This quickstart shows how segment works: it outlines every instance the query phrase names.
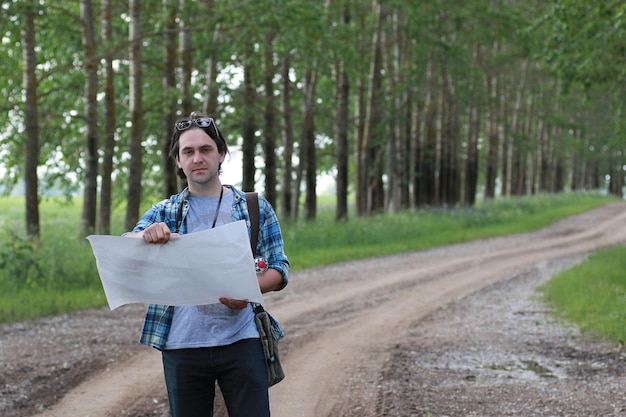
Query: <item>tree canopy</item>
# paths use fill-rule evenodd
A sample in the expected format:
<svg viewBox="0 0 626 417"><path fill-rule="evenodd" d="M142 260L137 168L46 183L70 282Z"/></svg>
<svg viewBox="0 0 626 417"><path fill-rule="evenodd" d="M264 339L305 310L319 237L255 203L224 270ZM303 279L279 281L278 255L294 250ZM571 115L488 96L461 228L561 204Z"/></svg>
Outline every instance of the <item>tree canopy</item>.
<svg viewBox="0 0 626 417"><path fill-rule="evenodd" d="M284 219L298 219L301 208L307 220L316 218L318 177L322 172L335 178L337 220L349 218L348 199L353 196L355 216L425 207L472 206L477 198L605 188L621 197L624 178L626 87L626 5L619 1L551 0L541 1L481 0L466 2L451 0L406 1L354 0L301 1L297 0L143 0L5 0L0 3L1 56L0 65L0 151L4 191L21 181L25 183L27 233L38 238L38 198L53 187L71 196L83 191L81 234L108 232L112 207L125 204L127 228L136 222L142 201L170 195L185 185L177 182L174 166L167 156L172 126L176 119L198 110L214 117L231 147L240 147L243 157L242 189L260 188Z"/></svg>

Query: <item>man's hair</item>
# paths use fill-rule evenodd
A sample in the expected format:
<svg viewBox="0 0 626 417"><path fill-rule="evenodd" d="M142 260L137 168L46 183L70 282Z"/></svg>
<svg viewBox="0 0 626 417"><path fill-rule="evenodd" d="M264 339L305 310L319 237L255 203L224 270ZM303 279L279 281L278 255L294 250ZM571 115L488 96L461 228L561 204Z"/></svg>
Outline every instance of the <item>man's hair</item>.
<svg viewBox="0 0 626 417"><path fill-rule="evenodd" d="M214 119L196 112L192 112L189 117L180 119L175 123L170 145L170 149L169 156L175 160L179 160L179 153L180 149L179 140L181 135L186 131L192 129L201 129L210 137L214 140L218 148L218 153L225 155L229 153L227 144L220 131L217 127ZM202 118L212 120L207 126L202 126L193 121ZM182 179L186 179L186 176L181 168L178 168L177 174ZM185 122L189 122L189 127L185 129L178 129L181 123L185 124ZM221 164L220 166L220 174L221 172Z"/></svg>

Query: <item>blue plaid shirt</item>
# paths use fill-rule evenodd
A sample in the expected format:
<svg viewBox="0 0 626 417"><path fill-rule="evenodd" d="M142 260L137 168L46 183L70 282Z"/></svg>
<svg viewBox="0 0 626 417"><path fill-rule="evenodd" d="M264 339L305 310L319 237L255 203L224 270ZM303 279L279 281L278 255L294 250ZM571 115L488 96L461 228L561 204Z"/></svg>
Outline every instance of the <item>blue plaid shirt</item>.
<svg viewBox="0 0 626 417"><path fill-rule="evenodd" d="M289 262L285 254L282 236L278 220L275 211L266 199L259 195L259 231L256 251L257 255L266 259L270 268L278 270L283 276L283 289L288 283ZM190 192L186 189L180 193L153 205L143 216L132 231L138 232L143 230L155 223L164 222L173 233L179 225L179 234L188 233L185 219L190 206L187 197ZM160 350L164 347L172 322L174 307L165 305L151 304L148 308L143 326L140 343L153 347ZM233 221L245 220L250 234L250 221L245 193L231 186L225 185L233 191L234 197L231 212ZM177 226L177 214L182 200L182 221Z"/></svg>

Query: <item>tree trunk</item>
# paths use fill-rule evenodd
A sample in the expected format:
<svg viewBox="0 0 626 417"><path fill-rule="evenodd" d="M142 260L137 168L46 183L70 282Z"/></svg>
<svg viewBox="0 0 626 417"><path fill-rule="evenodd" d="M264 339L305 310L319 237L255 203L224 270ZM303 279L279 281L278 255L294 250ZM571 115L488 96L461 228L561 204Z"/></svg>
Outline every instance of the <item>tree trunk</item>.
<svg viewBox="0 0 626 417"><path fill-rule="evenodd" d="M501 148L498 156L501 167L500 181L501 187L501 195L506 196L510 196L510 189L511 183L510 176L511 172L512 140L509 129L507 128L508 118L508 113L509 97L511 89L509 85L511 78L506 75L498 74L499 82L498 96L499 110L498 137L499 135Z"/></svg>
<svg viewBox="0 0 626 417"><path fill-rule="evenodd" d="M542 129L541 136L539 142L539 188L539 192L545 193L549 193L551 189L552 177L550 174L551 171L550 154L548 147L548 133L549 129L547 125Z"/></svg>
<svg viewBox="0 0 626 417"><path fill-rule="evenodd" d="M116 122L115 109L115 95L113 61L111 54L108 50L104 56L103 62L104 85L104 97L103 101L104 107L104 141L102 163L99 218L98 229L98 234L110 234L112 202L112 186L113 158L115 150L115 126ZM111 45L112 39L112 9L111 0L103 0L102 5L102 40L104 45Z"/></svg>
<svg viewBox="0 0 626 417"><path fill-rule="evenodd" d="M411 205L410 187L411 179L411 144L412 114L411 95L409 91L405 86L408 78L406 72L410 65L412 58L410 54L411 49L408 45L408 40L406 35L402 29L401 23L408 26L407 18L402 18L396 9L394 18L395 24L396 52L398 56L397 86L396 90L398 97L396 106L398 109L398 114L396 126L399 146L397 151L400 165L399 172L399 183L398 183L396 199L400 209L408 209Z"/></svg>
<svg viewBox="0 0 626 417"><path fill-rule="evenodd" d="M450 194L451 198L449 201L451 205L455 205L461 202L461 198L460 194L461 190L461 171L460 164L461 158L460 154L461 142L461 124L459 110L459 101L456 95L456 90L454 82L448 74L449 79L450 77L449 85L453 99L451 103L449 114L450 114L449 122L451 126L450 157L450 166L451 170L450 177Z"/></svg>
<svg viewBox="0 0 626 417"><path fill-rule="evenodd" d="M161 158L161 165L163 172L163 197L166 198L174 194L178 191L178 187L177 166L174 160L169 155L173 129L176 119L178 102L177 99L179 94L176 83L177 42L178 17L178 0L163 0L162 6L163 20L166 29L163 35L163 89L162 126L160 154Z"/></svg>
<svg viewBox="0 0 626 417"><path fill-rule="evenodd" d="M187 26L187 17L184 12L185 8L186 0L179 0L180 30L180 47L181 87L181 108L183 117L188 117L193 111L198 110L193 107L193 99L191 91L191 85L193 66L192 51L192 29Z"/></svg>
<svg viewBox="0 0 626 417"><path fill-rule="evenodd" d="M509 151L507 158L509 161L510 170L507 177L509 180L508 188L509 194L518 196L523 194L523 187L525 180L525 175L526 169L525 165L526 157L526 147L524 146L525 138L523 130L521 117L522 105L524 101L526 82L528 70L528 61L523 59L520 70L520 75L521 79L518 84L512 110L510 117L510 134L511 138Z"/></svg>
<svg viewBox="0 0 626 417"><path fill-rule="evenodd" d="M535 148L535 156L534 161L532 186L533 190L532 194L534 195L538 192L545 192L546 190L543 174L545 162L544 155L544 145L547 128L545 122L542 118L538 118L537 137L537 142Z"/></svg>
<svg viewBox="0 0 626 417"><path fill-rule="evenodd" d="M283 143L284 149L282 165L280 210L285 218L297 219L297 214L294 209L297 205L297 199L295 205L292 200L297 191L293 189L293 183L292 179L293 171L292 162L294 142L294 138L291 103L291 87L289 75L291 67L288 54L282 61L281 77L282 83L282 125Z"/></svg>
<svg viewBox="0 0 626 417"><path fill-rule="evenodd" d="M555 176L555 181L554 192L559 193L563 192L565 188L565 163L562 156L559 154L556 159Z"/></svg>
<svg viewBox="0 0 626 417"><path fill-rule="evenodd" d="M381 112L380 99L383 95L382 82L382 63L383 9L377 0L373 0L373 8L376 19L376 26L374 30L372 41L372 51L370 65L370 72L367 105L361 152L362 165L364 169L363 178L366 194L366 213L382 212L384 208L384 189L382 179L384 163L383 157L385 146L384 140L378 140L378 136L381 132Z"/></svg>
<svg viewBox="0 0 626 417"><path fill-rule="evenodd" d="M217 22L213 30L212 41L212 47L209 53L209 57L206 67L206 78L208 85L206 91L204 102L204 113L208 115L213 115L217 113L218 106L219 90L217 83L218 69L218 45L220 45L221 31L221 23ZM209 0L204 2L207 8L207 13L213 13L214 5L214 0Z"/></svg>
<svg viewBox="0 0 626 417"><path fill-rule="evenodd" d="M264 122L262 143L265 160L265 167L264 171L265 183L265 197L272 206L276 207L277 198L276 194L277 180L276 135L276 120L275 109L274 86L273 81L275 74L275 66L273 62L273 42L275 35L273 30L266 35L266 41L264 45L264 72L263 76L264 80L264 99L263 116Z"/></svg>
<svg viewBox="0 0 626 417"><path fill-rule="evenodd" d="M129 155L130 153L127 203L125 226L127 230L132 230L138 221L141 198L141 186L143 166L143 152L142 148L143 130L143 90L142 86L143 80L142 57L143 53L142 44L141 19L141 0L130 0L129 8L130 16L129 40L130 46L129 54L130 68L130 89L129 94L131 123L130 132Z"/></svg>
<svg viewBox="0 0 626 417"><path fill-rule="evenodd" d="M348 183L349 179L348 174L348 138L350 87L349 75L346 69L344 58L339 58L336 63L335 80L335 98L336 108L333 131L335 140L335 162L337 171L336 180L336 200L335 221L344 221L348 219ZM342 24L348 27L351 19L350 11L348 5L344 4L342 11Z"/></svg>
<svg viewBox="0 0 626 417"><path fill-rule="evenodd" d="M544 136L544 140L542 153L544 158L544 169L542 175L546 177L542 180L545 185L544 191L551 193L558 192L561 181L562 169L558 146L557 145L558 139L561 135L562 128L552 122L546 130L550 133ZM561 93L561 83L557 81L551 89L554 97L559 97ZM557 100L553 106L553 113L558 115L561 111L561 103Z"/></svg>
<svg viewBox="0 0 626 417"><path fill-rule="evenodd" d="M537 192L541 162L541 142L543 138L545 127L545 123L542 117L535 117L535 102L540 103L542 102L543 93L539 91L534 98L532 106L531 116L532 116L527 126L527 132L530 138L532 132L533 139L531 146L531 152L532 156L530 172L528 183L528 193L534 196Z"/></svg>
<svg viewBox="0 0 626 417"><path fill-rule="evenodd" d="M463 199L463 203L468 206L474 206L477 191L478 179L478 165L479 155L478 140L480 132L480 116L479 105L476 101L475 95L471 94L474 98L470 104L468 111L467 134L467 156L465 170L464 186Z"/></svg>
<svg viewBox="0 0 626 417"><path fill-rule="evenodd" d="M398 11L394 10L391 15L393 36L389 36L386 49L389 54L388 65L390 69L388 87L389 97L394 97L392 103L392 113L396 116L391 118L391 123L387 154L387 175L388 179L386 208L388 212L395 213L407 207L408 177L408 155L406 128L409 119L406 116L407 97L401 86L403 85L402 66L403 37L399 25Z"/></svg>
<svg viewBox="0 0 626 417"><path fill-rule="evenodd" d="M254 191L255 187L255 155L256 143L255 132L256 128L255 115L255 107L256 95L251 75L251 65L250 50L243 59L243 65L244 77L242 85L243 107L242 133L243 141L242 149L243 157L243 170L242 187L243 191Z"/></svg>
<svg viewBox="0 0 626 417"><path fill-rule="evenodd" d="M434 52L430 51L426 74L426 95L424 107L424 139L423 143L422 166L420 174L421 180L419 206L428 205L439 205L437 193L436 180L437 136L437 117L435 91L434 58Z"/></svg>
<svg viewBox="0 0 626 417"><path fill-rule="evenodd" d="M478 140L480 133L480 98L475 82L470 81L469 90L469 103L467 113L467 137L466 141L467 147L467 154L465 170L463 196L462 200L464 205L469 206L474 206L477 191L478 177L478 169L479 153ZM482 59L480 47L477 43L474 50L474 62L479 68L482 63Z"/></svg>
<svg viewBox="0 0 626 417"><path fill-rule="evenodd" d="M335 221L343 221L348 219L348 190L349 184L348 169L348 154L349 156L348 143L349 91L350 90L349 75L344 66L344 62L342 60L338 66L338 76L337 83L338 93L337 110L334 123L335 151L335 160L337 172L336 177L336 202Z"/></svg>
<svg viewBox="0 0 626 417"><path fill-rule="evenodd" d="M591 188L594 189L598 189L601 187L604 178L601 176L600 171L599 161L596 159L594 162L593 167L591 170L590 180Z"/></svg>
<svg viewBox="0 0 626 417"><path fill-rule="evenodd" d="M578 145L571 159L572 163L570 171L571 173L570 188L572 191L585 190L584 178L586 177L586 170L588 166L588 161L585 154L586 154L585 149L588 149L588 142L581 129L577 128L574 133L574 136Z"/></svg>
<svg viewBox="0 0 626 417"><path fill-rule="evenodd" d="M354 179L355 199L355 212L357 216L363 216L366 214L367 196L367 159L363 152L366 147L364 134L366 119L366 78L364 72L359 71L356 82L355 113L354 117L355 121L354 138L354 155L355 175ZM357 42L358 56L362 57L366 56L365 24L365 14L361 12L358 24L359 28L357 31Z"/></svg>
<svg viewBox="0 0 626 417"><path fill-rule="evenodd" d="M449 122L449 106L451 101L450 92L447 86L446 61L444 56L440 63L440 73L439 104L439 123L437 123L439 130L437 151L437 176L436 174L437 185L438 205L444 207L448 204L449 195L448 190L450 179L450 148L451 126Z"/></svg>
<svg viewBox="0 0 626 417"><path fill-rule="evenodd" d="M85 150L84 154L85 168L83 183L83 207L81 219L80 236L82 238L94 233L96 228L98 157L98 142L97 127L98 123L97 110L98 76L98 66L99 58L96 52L96 41L94 25L94 15L91 0L80 0L80 12L82 28L82 40L84 55L85 77L85 89L84 93L85 99L84 109L85 127Z"/></svg>
<svg viewBox="0 0 626 417"><path fill-rule="evenodd" d="M522 190L521 194L532 195L534 192L534 186L535 152L534 152L537 134L532 130L535 126L535 121L536 117L535 112L535 94L527 94L526 105L526 116L524 120L523 135L525 139L526 147L526 153L524 165L524 179L522 185L521 183Z"/></svg>
<svg viewBox="0 0 626 417"><path fill-rule="evenodd" d="M487 125L488 146L486 164L485 193L484 195L486 199L491 199L495 198L495 192L498 164L499 133L498 124L498 115L499 111L498 100L498 81L497 77L487 75L487 84L489 95L489 107Z"/></svg>
<svg viewBox="0 0 626 417"><path fill-rule="evenodd" d="M423 147L423 129L422 116L423 112L421 99L415 99L409 110L411 119L410 144L410 178L412 186L412 208L418 208L424 205L423 162L423 156L424 152ZM411 97L417 98L419 95L416 87L411 87Z"/></svg>
<svg viewBox="0 0 626 417"><path fill-rule="evenodd" d="M335 221L343 221L348 219L348 136L350 88L349 74L345 68L344 59L340 59L337 65L336 78L336 97L337 109L334 122L335 152L335 161L337 169L336 184L336 202ZM348 8L344 7L342 16L344 25L349 25L350 21L350 16Z"/></svg>
<svg viewBox="0 0 626 417"><path fill-rule="evenodd" d="M454 83L447 68L447 63L442 64L442 75L441 126L441 149L440 156L441 160L439 173L440 181L440 201L442 205L449 206L453 206L459 202L460 183L459 164L460 123L459 119L457 101Z"/></svg>
<svg viewBox="0 0 626 417"><path fill-rule="evenodd" d="M36 58L35 18L37 11L35 0L29 0L29 7L25 8L24 23L24 29L21 36L23 51L23 80L25 99L24 113L25 133L24 149L25 161L24 172L25 194L25 212L26 234L31 239L36 240L40 238L38 187L38 181L37 170L39 162L39 137L38 104L36 69L37 65Z"/></svg>
<svg viewBox="0 0 626 417"><path fill-rule="evenodd" d="M613 151L614 155L614 160L609 160L611 169L610 172L610 177L609 190L610 194L623 200L624 173L624 159L623 152L620 150L616 151Z"/></svg>
<svg viewBox="0 0 626 417"><path fill-rule="evenodd" d="M302 115L301 161L304 161L305 190L306 190L304 207L306 220L313 220L316 218L317 196L316 190L317 176L317 162L315 140L315 121L314 117L315 99L315 95L317 80L317 70L310 68L305 72L304 85L303 116Z"/></svg>

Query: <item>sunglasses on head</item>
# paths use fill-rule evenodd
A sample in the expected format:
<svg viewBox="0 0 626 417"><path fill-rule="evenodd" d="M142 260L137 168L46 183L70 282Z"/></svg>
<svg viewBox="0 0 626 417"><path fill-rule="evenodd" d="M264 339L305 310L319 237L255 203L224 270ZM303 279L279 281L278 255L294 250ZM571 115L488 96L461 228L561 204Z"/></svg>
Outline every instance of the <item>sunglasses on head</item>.
<svg viewBox="0 0 626 417"><path fill-rule="evenodd" d="M183 131L188 129L194 124L199 127L204 128L208 128L211 124L215 124L213 118L203 117L198 118L193 118L181 121L176 123L175 128L179 131Z"/></svg>

